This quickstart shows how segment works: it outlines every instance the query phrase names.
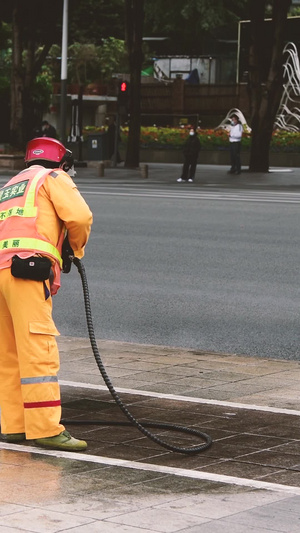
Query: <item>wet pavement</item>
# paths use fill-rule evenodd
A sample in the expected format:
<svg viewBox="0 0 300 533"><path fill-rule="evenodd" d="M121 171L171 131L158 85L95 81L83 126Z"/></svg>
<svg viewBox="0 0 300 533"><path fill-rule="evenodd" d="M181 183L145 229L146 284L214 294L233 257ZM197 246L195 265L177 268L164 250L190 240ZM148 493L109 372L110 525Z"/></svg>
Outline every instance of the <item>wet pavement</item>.
<svg viewBox="0 0 300 533"><path fill-rule="evenodd" d="M195 455L186 455L167 450L146 437L134 427L112 426L107 424L127 421L107 388L99 372L88 339L59 337L61 360L60 378L64 420L101 421L102 425L97 424L77 426L66 423L66 428L76 436L87 439L88 449L83 454L39 449L30 441L20 445L0 442L0 532L22 531L39 532L144 532L229 532L300 531L300 431L298 406L300 375L300 363L293 361L281 361L235 354L220 354L162 346L140 345L103 340L98 340L98 347L109 376L119 395L135 418L142 422L156 421L195 428L211 436L213 443L211 447ZM150 429L157 435L175 446L192 447L200 443L200 438L191 435L158 429Z"/></svg>

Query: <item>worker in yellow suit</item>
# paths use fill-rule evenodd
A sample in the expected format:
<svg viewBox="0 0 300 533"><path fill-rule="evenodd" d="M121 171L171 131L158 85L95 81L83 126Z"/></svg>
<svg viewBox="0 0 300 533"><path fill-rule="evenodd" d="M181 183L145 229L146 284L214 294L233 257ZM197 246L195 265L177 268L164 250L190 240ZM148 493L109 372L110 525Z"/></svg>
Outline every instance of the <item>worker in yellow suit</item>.
<svg viewBox="0 0 300 533"><path fill-rule="evenodd" d="M21 442L26 439L33 440L39 446L65 450L80 451L87 447L87 442L73 438L61 423L61 408L60 389L57 376L59 368L59 355L55 336L59 335L52 317L52 297L60 287L60 274L63 267L62 250L64 241L67 237L75 257L82 258L91 230L92 214L71 177L67 173L73 165L72 154L56 139L44 137L31 140L27 146L25 160L27 168L12 178L0 191L0 387L1 433L2 439L8 442Z"/></svg>

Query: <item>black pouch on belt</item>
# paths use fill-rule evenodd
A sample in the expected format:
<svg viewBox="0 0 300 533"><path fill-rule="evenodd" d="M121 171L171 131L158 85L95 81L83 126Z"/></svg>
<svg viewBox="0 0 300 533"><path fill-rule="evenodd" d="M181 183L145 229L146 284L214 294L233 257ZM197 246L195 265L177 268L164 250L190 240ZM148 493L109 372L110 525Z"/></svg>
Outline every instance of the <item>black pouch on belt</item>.
<svg viewBox="0 0 300 533"><path fill-rule="evenodd" d="M15 255L12 259L11 270L12 275L17 278L28 279L38 281L44 281L50 278L51 263L50 259L44 257L40 257L34 256L24 259L21 258Z"/></svg>

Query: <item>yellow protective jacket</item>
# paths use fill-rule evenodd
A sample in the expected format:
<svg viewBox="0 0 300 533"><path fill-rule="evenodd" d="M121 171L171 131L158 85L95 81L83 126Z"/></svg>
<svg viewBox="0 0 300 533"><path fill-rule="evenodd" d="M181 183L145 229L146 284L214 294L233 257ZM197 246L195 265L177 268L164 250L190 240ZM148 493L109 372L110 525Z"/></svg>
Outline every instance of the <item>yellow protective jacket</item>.
<svg viewBox="0 0 300 533"><path fill-rule="evenodd" d="M51 259L54 272L54 281L51 287L51 293L55 294L60 286L60 271L62 266L61 251L64 236L67 229L70 244L76 257L81 258L84 254L84 248L89 237L92 221L92 213L70 176L60 169L46 169L38 165L34 165L15 176L0 190L0 269L10 267L11 259L14 255L25 258L35 254L45 255Z"/></svg>

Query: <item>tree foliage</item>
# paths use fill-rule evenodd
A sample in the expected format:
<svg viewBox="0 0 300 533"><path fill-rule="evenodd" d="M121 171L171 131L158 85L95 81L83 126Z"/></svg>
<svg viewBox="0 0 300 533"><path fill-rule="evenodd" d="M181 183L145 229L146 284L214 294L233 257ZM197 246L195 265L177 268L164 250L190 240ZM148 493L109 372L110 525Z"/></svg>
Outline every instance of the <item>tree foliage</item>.
<svg viewBox="0 0 300 533"><path fill-rule="evenodd" d="M11 109L10 124L10 139L12 144L19 148L24 147L24 141L30 137L31 129L36 109L33 97L33 87L41 70L48 52L58 31L58 24L61 2L57 0L52 0L51 7L46 16L42 15L40 0L28 0L24 2L20 0L0 3L0 20L11 24L12 32L12 56L10 98Z"/></svg>
<svg viewBox="0 0 300 533"><path fill-rule="evenodd" d="M73 0L69 2L69 28L70 42L76 41L82 43L92 43L98 46L102 44L103 40L112 37L122 40L124 39L124 0L93 0Z"/></svg>
<svg viewBox="0 0 300 533"><path fill-rule="evenodd" d="M0 95L3 90L9 87L10 83L10 76L12 57L12 49L11 34L10 25L6 23L2 22L0 25L0 50L1 48L0 57Z"/></svg>
<svg viewBox="0 0 300 533"><path fill-rule="evenodd" d="M107 37L109 38L103 39L101 47L99 48L99 52L100 72L102 80L106 81L110 79L113 73L124 73L128 72L128 59L124 40L113 38L115 37Z"/></svg>
<svg viewBox="0 0 300 533"><path fill-rule="evenodd" d="M247 10L247 0L216 0L213 2L210 0L187 0L183 3L182 0L166 0L162 2L159 0L145 0L145 35L154 35L168 38L164 43L163 53L194 55L200 55L212 52L211 47L208 51L205 43L209 43L209 46L217 47L218 35L218 31L221 29L224 36L224 31L228 33L228 37L232 39L236 37L236 33L237 21L246 16Z"/></svg>
<svg viewBox="0 0 300 533"><path fill-rule="evenodd" d="M34 97L37 77L40 73L53 44L61 45L62 21L62 12L63 4L61 0L52 0L51 5L46 6L39 0L12 0L0 3L0 20L11 25L12 53L10 94L10 141L16 148L22 148L31 136L36 121L40 120L40 110ZM113 0L108 3L103 0L73 0L70 4L70 31L71 39L77 35L81 43L89 44L94 41L99 46L103 39L110 37L114 32L119 33L122 27L120 11L123 0ZM84 61L81 61L81 69L84 69Z"/></svg>
<svg viewBox="0 0 300 533"><path fill-rule="evenodd" d="M100 47L92 43L86 43L74 42L68 48L68 82L72 84L86 85L90 83L105 82L109 81L114 73L128 72L128 66L127 57L124 40L115 39L114 36L103 40ZM46 62L47 68L54 82L60 82L60 63L61 47L57 45L53 45L50 50Z"/></svg>

